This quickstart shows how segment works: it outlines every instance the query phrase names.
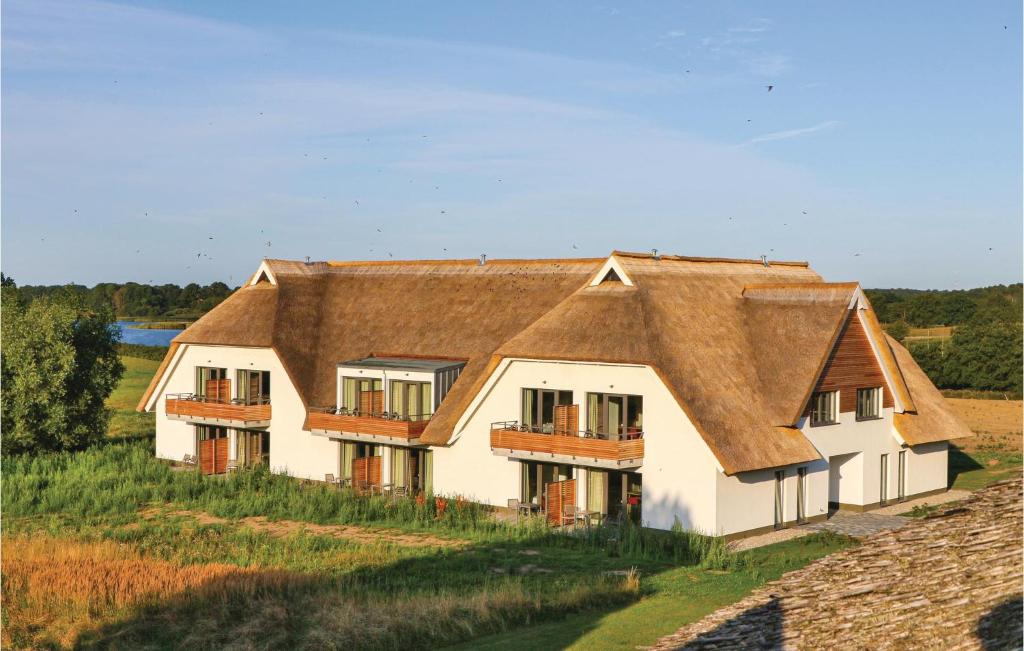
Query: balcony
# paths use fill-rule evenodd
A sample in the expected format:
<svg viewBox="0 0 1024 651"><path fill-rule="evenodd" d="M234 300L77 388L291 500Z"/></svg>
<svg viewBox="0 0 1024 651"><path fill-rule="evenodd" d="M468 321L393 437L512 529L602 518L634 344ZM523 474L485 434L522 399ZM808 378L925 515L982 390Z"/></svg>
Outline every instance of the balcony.
<svg viewBox="0 0 1024 651"><path fill-rule="evenodd" d="M634 430L623 435L610 435L593 432L547 432L525 426L519 426L515 421L492 423L490 437L490 443L493 454L517 459L587 466L612 469L635 468L642 465L644 453L643 432Z"/></svg>
<svg viewBox="0 0 1024 651"><path fill-rule="evenodd" d="M310 408L308 412L307 428L311 433L335 439L371 443L405 446L417 445L420 436L429 422L429 415L407 417L389 413L369 413L356 410L336 410L332 408Z"/></svg>
<svg viewBox="0 0 1024 651"><path fill-rule="evenodd" d="M271 419L270 397L261 397L248 401L209 398L190 394L167 394L165 401L165 411L168 418L200 424L227 426L239 428L260 428L269 427Z"/></svg>

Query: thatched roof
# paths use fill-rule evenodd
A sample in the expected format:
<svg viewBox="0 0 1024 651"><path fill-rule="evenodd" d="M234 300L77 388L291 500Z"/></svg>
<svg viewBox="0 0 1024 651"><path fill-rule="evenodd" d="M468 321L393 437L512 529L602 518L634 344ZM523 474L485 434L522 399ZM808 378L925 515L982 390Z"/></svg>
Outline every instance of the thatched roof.
<svg viewBox="0 0 1024 651"><path fill-rule="evenodd" d="M390 262L324 262L264 261L272 279L242 288L174 339L178 343L274 347L306 406L330 405L335 399L335 367L338 361L372 356L414 356L465 359L467 364L420 440L435 445L447 444L460 417L502 358L514 357L636 363L654 367L728 473L780 466L821 458L808 440L794 427L844 322L857 284L826 284L806 263L667 256L614 252L614 258L633 286L614 281L590 285L605 259L537 260L438 260Z"/></svg>
<svg viewBox="0 0 1024 651"><path fill-rule="evenodd" d="M895 414L894 424L901 437L910 445L958 439L974 436L972 432L955 414L949 404L912 357L908 350L894 339L886 335L887 342L893 352L914 402L914 411Z"/></svg>

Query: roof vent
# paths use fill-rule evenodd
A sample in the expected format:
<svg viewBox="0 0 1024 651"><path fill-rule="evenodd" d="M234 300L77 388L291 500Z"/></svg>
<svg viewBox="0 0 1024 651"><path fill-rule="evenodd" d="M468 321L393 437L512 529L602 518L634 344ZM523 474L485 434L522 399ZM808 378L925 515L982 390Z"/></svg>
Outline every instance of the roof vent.
<svg viewBox="0 0 1024 651"><path fill-rule="evenodd" d="M766 255L762 254L761 257L761 261L764 267L768 267L770 266Z"/></svg>
<svg viewBox="0 0 1024 651"><path fill-rule="evenodd" d="M309 265L310 263L310 256L306 255L308 256L305 256L305 264Z"/></svg>
<svg viewBox="0 0 1024 651"><path fill-rule="evenodd" d="M486 254L481 254L480 257L479 261L479 265L482 266L486 264L487 257Z"/></svg>
<svg viewBox="0 0 1024 651"><path fill-rule="evenodd" d="M651 251L652 258L657 261L661 259L658 253L658 249L654 248Z"/></svg>

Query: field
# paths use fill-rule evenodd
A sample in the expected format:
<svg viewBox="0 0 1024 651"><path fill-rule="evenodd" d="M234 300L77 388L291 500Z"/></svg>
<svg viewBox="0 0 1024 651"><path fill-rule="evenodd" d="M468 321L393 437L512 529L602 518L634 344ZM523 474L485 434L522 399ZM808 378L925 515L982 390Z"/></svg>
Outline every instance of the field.
<svg viewBox="0 0 1024 651"><path fill-rule="evenodd" d="M594 528L572 536L550 531L541 521L497 522L486 508L452 497L442 514L431 500L369 498L256 470L216 479L174 469L152 457L153 416L131 412L159 362L124 357L128 372L109 402L114 411L108 443L81 453L2 459L3 550L2 645L8 648L99 646L158 648L178 646L285 646L331 648L418 648L454 645L475 649L634 648L741 598L758 585L854 542L829 535L815 535L737 554L728 552L720 540L682 531ZM1009 443L1014 423L1006 406L975 405L972 426L999 438L951 455L955 485L982 485L1020 464L1019 444L1014 467Z"/></svg>
<svg viewBox="0 0 1024 651"><path fill-rule="evenodd" d="M952 488L975 490L988 484L1020 474L1022 469L1022 400L987 400L946 398L958 415L977 434L974 438L961 441L950 449L950 477Z"/></svg>
<svg viewBox="0 0 1024 651"><path fill-rule="evenodd" d="M935 326L937 327L919 328L910 328L908 334L904 339L904 344L934 341L940 342L947 340L952 337L954 327L950 326Z"/></svg>

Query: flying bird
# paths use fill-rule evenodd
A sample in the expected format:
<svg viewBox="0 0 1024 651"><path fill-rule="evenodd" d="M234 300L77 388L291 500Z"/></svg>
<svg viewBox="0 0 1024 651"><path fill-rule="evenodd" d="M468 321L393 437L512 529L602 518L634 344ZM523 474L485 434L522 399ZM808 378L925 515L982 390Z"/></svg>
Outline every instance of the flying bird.
<svg viewBox="0 0 1024 651"><path fill-rule="evenodd" d="M774 86L775 85L767 85L766 88L767 88L767 92L771 92L773 90Z"/></svg>
<svg viewBox="0 0 1024 651"><path fill-rule="evenodd" d="M807 211L802 211L803 216L804 215L807 215L808 214Z"/></svg>
<svg viewBox="0 0 1024 651"><path fill-rule="evenodd" d="M358 200L357 200L354 202L356 206L359 206L360 204Z"/></svg>

